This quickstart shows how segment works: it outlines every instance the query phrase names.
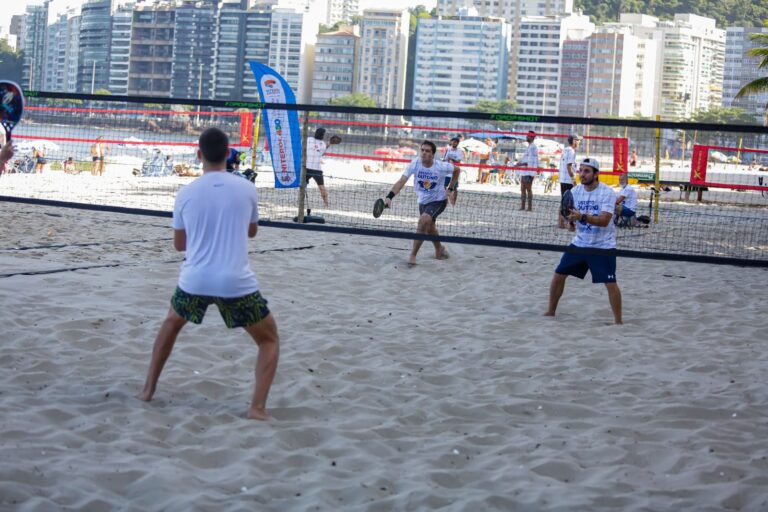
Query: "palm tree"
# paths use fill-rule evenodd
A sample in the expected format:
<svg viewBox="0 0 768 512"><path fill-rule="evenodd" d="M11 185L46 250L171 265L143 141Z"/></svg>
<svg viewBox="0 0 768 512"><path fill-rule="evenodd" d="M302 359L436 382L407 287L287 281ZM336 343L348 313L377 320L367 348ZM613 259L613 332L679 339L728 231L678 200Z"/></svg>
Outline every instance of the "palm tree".
<svg viewBox="0 0 768 512"><path fill-rule="evenodd" d="M750 40L755 41L757 46L747 51L747 55L759 58L758 69L768 68L768 33L755 33L750 35ZM751 94L758 94L764 92L768 92L768 76L764 76L756 79L744 85L735 97L738 98ZM765 119L768 123L768 103L765 108ZM763 21L763 25L768 29L768 19Z"/></svg>

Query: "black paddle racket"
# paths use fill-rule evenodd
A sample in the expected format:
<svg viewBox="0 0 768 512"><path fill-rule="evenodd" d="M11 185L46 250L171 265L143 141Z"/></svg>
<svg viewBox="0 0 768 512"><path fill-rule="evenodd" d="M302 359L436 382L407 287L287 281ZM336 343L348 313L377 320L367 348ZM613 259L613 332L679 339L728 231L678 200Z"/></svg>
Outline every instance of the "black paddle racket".
<svg viewBox="0 0 768 512"><path fill-rule="evenodd" d="M561 201L561 215L567 219L571 212L574 207L574 200L570 189L563 194Z"/></svg>
<svg viewBox="0 0 768 512"><path fill-rule="evenodd" d="M388 207L382 198L380 198L375 201L373 208L373 217L375 218L379 218L382 214L384 210L384 209L389 208Z"/></svg>
<svg viewBox="0 0 768 512"><path fill-rule="evenodd" d="M16 125L21 119L24 107L24 98L22 90L16 83L9 81L0 81L0 121L6 133L6 141L11 141L11 132Z"/></svg>

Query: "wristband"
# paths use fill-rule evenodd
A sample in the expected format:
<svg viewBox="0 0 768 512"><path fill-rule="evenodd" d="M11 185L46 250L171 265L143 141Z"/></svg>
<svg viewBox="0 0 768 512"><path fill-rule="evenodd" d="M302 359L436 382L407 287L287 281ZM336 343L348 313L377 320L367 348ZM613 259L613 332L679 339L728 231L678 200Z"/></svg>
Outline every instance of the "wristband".
<svg viewBox="0 0 768 512"><path fill-rule="evenodd" d="M582 214L581 217L580 221L586 224L587 222L588 224L587 219L587 214Z"/></svg>
<svg viewBox="0 0 768 512"><path fill-rule="evenodd" d="M386 198L392 200L395 196L396 194L392 191L391 191L387 194Z"/></svg>

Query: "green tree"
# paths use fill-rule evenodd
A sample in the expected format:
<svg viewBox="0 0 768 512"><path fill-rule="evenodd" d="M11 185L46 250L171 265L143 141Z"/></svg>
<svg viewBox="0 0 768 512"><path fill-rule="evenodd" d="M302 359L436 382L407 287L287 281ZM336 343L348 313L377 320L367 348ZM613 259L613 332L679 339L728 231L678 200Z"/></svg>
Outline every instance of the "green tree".
<svg viewBox="0 0 768 512"><path fill-rule="evenodd" d="M505 100L478 100L476 104L468 110L472 112L495 113L512 114L516 112L517 106L516 101L507 99Z"/></svg>
<svg viewBox="0 0 768 512"><path fill-rule="evenodd" d="M321 23L319 27L319 33L321 34L338 31L340 27L343 23L342 21L337 21L337 22L331 25L326 25Z"/></svg>
<svg viewBox="0 0 768 512"><path fill-rule="evenodd" d="M768 33L756 33L750 35L750 39L756 42L758 46L747 51L748 56L756 57L760 60L758 64L758 69L765 69L768 71ZM768 76L764 76L754 80L743 86L741 90L736 94L736 98L759 93L768 92ZM765 124L768 125L768 104L764 106ZM763 21L764 27L768 28L768 19Z"/></svg>
<svg viewBox="0 0 768 512"><path fill-rule="evenodd" d="M6 80L10 80L19 83L23 89L22 79L22 75L23 55L21 51L15 50L4 40L0 40L0 77Z"/></svg>
<svg viewBox="0 0 768 512"><path fill-rule="evenodd" d="M733 125L755 125L755 117L741 108L714 106L707 110L699 110L693 113L689 120L693 122L702 123Z"/></svg>
<svg viewBox="0 0 768 512"><path fill-rule="evenodd" d="M376 108L377 106L374 100L369 96L360 92L356 92L349 95L335 97L328 101L328 105L343 106L350 106L364 108Z"/></svg>

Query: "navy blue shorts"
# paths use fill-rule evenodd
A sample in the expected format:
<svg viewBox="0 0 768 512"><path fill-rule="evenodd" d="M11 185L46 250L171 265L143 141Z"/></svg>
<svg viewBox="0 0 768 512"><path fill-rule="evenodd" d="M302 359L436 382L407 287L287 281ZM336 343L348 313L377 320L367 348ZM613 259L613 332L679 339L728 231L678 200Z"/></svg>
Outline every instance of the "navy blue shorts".
<svg viewBox="0 0 768 512"><path fill-rule="evenodd" d="M630 218L635 216L636 214L637 213L633 210L629 209L625 206L622 203L621 208L620 216Z"/></svg>
<svg viewBox="0 0 768 512"><path fill-rule="evenodd" d="M423 204L419 204L419 209L420 215L427 214L431 216L434 222L445 209L447 205L447 200L445 199L441 201L435 201L428 203Z"/></svg>
<svg viewBox="0 0 768 512"><path fill-rule="evenodd" d="M451 179L450 175L449 177L445 177L444 188L448 188ZM458 180L455 184L455 186L454 190L456 190L460 187L459 186Z"/></svg>
<svg viewBox="0 0 768 512"><path fill-rule="evenodd" d="M324 180L323 171L311 169L306 169L306 183L309 183L310 179L314 179L318 186L324 185Z"/></svg>
<svg viewBox="0 0 768 512"><path fill-rule="evenodd" d="M574 253L566 251L563 255L559 264L555 271L558 274L575 276L583 280L588 270L591 272L593 283L616 283L616 258L614 250L604 250L605 252L598 254ZM568 247L575 247L573 244Z"/></svg>

